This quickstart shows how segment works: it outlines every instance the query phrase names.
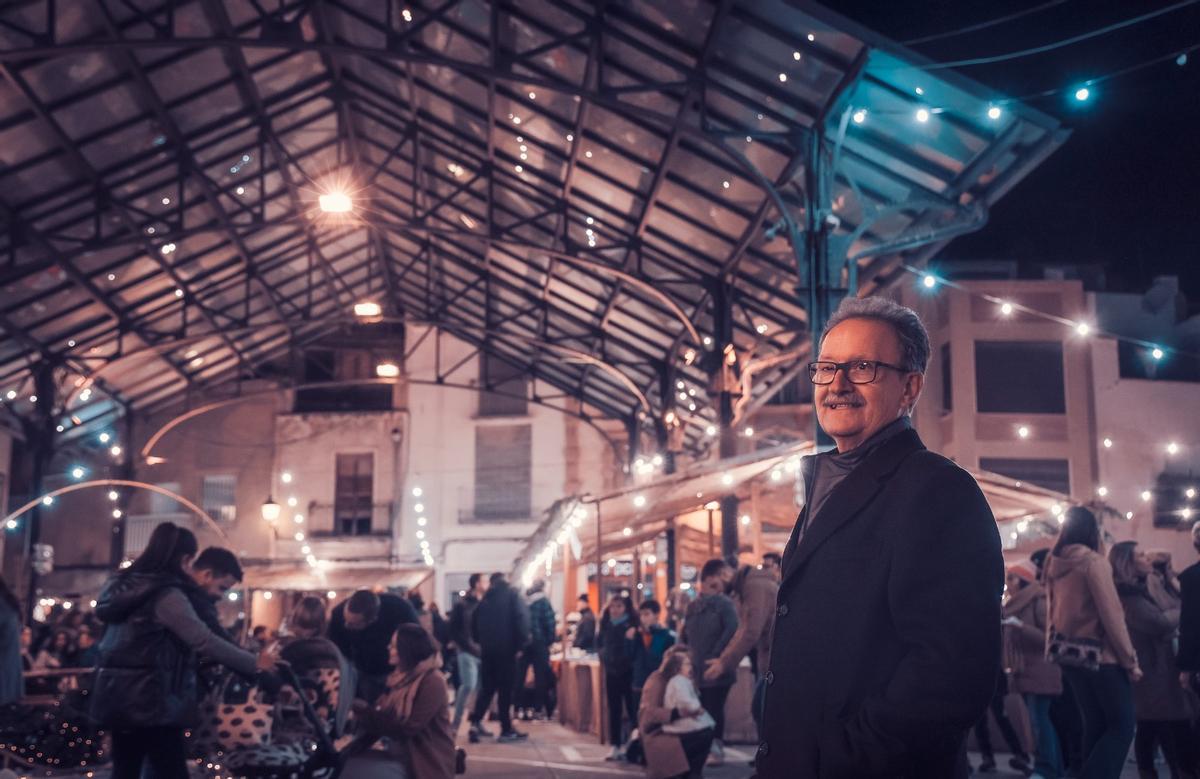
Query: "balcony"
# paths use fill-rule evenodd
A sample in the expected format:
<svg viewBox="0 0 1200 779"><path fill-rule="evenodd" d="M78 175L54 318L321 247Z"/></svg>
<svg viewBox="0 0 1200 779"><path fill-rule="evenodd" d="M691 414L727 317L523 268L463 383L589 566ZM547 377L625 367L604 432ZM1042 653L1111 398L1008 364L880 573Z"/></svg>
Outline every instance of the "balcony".
<svg viewBox="0 0 1200 779"><path fill-rule="evenodd" d="M391 560L396 550L393 541L393 505L390 501L372 504L369 532L353 534L336 532L334 518L334 506L329 503L312 503L307 507L308 513L305 523L285 527L285 522L280 523L276 548L276 558L302 559L306 556L301 547L308 546L316 558L332 561L341 560ZM305 534L303 540L296 540L293 535L298 532Z"/></svg>

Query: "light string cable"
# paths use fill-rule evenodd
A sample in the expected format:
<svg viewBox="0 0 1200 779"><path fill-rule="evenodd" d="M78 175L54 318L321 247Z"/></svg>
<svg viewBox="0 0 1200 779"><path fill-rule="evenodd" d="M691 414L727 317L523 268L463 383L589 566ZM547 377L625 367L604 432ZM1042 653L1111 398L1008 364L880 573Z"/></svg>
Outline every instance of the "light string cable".
<svg viewBox="0 0 1200 779"><path fill-rule="evenodd" d="M963 35L997 26L1064 4L1070 0L1051 0L1044 4L982 22L943 32L931 34L902 41L902 45L913 46L929 42Z"/></svg>

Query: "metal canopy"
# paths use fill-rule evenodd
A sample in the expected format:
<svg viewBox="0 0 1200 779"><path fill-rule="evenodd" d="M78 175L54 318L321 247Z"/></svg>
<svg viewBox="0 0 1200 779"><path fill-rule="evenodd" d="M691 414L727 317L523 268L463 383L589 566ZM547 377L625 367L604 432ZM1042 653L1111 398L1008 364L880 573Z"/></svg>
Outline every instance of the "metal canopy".
<svg viewBox="0 0 1200 779"><path fill-rule="evenodd" d="M98 0L86 2L8 2L0 11L0 297L0 392L18 413L28 413L36 368L49 365L70 407L54 409L70 436L130 409L151 410L255 376L277 377L270 364L297 346L347 326L355 301L374 300L392 317L431 322L537 378L542 396L579 399L584 413L660 427L668 410L679 414L683 447L700 449L719 416L707 396L730 345L736 367L804 347L816 285L847 292L884 284L902 261L921 262L954 235L983 225L989 207L1065 139L1055 120L1013 102L989 119L992 92L940 69L815 5L772 1L582 2L575 0L393 2L389 0ZM767 359L770 369L754 374L754 396L762 398L794 374L793 361ZM317 198L344 189L354 200L352 215L323 215ZM119 357L86 394L78 381Z"/></svg>

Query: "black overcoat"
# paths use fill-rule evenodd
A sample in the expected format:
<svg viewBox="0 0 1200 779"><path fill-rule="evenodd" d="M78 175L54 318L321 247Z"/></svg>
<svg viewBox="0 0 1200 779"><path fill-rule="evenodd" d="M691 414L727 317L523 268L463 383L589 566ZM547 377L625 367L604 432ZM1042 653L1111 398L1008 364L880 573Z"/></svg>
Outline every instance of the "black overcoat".
<svg viewBox="0 0 1200 779"><path fill-rule="evenodd" d="M764 719L756 766L761 779L904 777L914 779L948 779L966 775L965 733L986 709L998 677L1001 647L1001 601L1004 571L999 536L991 510L973 477L950 461L925 449L915 431L906 430L882 442L832 492L797 545L795 530L785 550L764 703Z"/></svg>

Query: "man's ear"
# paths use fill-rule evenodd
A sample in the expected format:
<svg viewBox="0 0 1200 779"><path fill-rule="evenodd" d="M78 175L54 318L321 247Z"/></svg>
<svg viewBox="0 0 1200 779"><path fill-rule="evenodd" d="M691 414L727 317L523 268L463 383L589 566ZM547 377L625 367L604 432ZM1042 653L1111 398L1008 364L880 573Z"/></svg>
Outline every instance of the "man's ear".
<svg viewBox="0 0 1200 779"><path fill-rule="evenodd" d="M923 389L925 380L924 374L913 372L906 377L904 389L902 396L902 406L907 409L910 414L913 411Z"/></svg>

